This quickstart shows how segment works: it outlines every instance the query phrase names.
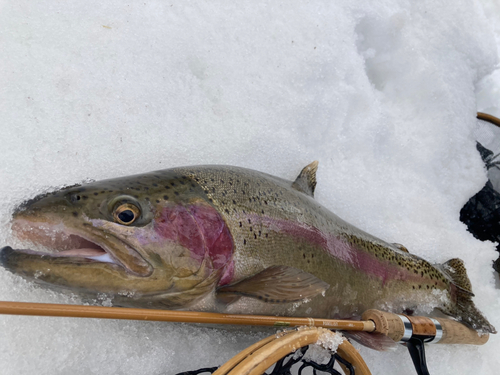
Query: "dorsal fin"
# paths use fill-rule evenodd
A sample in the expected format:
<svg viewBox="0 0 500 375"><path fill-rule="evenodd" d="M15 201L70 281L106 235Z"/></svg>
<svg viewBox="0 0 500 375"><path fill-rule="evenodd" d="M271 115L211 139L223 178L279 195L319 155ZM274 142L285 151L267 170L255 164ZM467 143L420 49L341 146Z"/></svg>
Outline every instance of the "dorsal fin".
<svg viewBox="0 0 500 375"><path fill-rule="evenodd" d="M315 161L304 167L299 175L292 185L293 188L312 197L314 196L314 192L316 185L316 174L318 166L318 161Z"/></svg>
<svg viewBox="0 0 500 375"><path fill-rule="evenodd" d="M443 269L446 274L450 277L454 285L463 291L473 296L471 284L467 274L466 269L464 263L460 258L454 258L449 260L443 264Z"/></svg>

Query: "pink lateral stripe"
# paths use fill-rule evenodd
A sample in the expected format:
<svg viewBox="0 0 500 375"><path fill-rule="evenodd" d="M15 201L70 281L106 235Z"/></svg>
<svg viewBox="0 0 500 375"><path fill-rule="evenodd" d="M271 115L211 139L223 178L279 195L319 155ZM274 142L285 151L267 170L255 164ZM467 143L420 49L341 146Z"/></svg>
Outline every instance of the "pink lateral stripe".
<svg viewBox="0 0 500 375"><path fill-rule="evenodd" d="M321 232L318 228L303 223L271 218L254 214L247 215L253 223L259 223L274 231L285 233L298 239L301 239L314 244L322 248L331 255L344 263L369 275L374 276L382 280L384 284L389 280L422 281L422 278L404 268L380 260L371 254L350 244L346 240L328 233Z"/></svg>

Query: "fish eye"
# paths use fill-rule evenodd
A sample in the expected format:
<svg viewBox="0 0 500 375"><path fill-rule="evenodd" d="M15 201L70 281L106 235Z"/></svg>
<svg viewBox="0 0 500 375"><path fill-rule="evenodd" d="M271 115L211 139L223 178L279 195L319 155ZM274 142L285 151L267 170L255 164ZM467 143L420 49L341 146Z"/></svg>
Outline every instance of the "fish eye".
<svg viewBox="0 0 500 375"><path fill-rule="evenodd" d="M129 225L136 221L140 216L141 213L138 207L130 203L124 203L119 205L114 209L113 216L117 223L125 225Z"/></svg>

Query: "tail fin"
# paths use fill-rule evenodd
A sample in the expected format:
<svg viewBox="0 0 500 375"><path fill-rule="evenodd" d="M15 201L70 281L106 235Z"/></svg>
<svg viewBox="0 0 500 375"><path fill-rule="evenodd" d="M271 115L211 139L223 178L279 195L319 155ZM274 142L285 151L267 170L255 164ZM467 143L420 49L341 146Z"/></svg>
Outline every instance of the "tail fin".
<svg viewBox="0 0 500 375"><path fill-rule="evenodd" d="M490 333L496 333L496 330L475 306L472 300L473 295L470 281L467 274L463 261L457 257L448 261L442 265L442 271L452 280L452 295L456 298L456 302L442 309L444 313L448 314L454 317L459 321L471 327L479 332Z"/></svg>

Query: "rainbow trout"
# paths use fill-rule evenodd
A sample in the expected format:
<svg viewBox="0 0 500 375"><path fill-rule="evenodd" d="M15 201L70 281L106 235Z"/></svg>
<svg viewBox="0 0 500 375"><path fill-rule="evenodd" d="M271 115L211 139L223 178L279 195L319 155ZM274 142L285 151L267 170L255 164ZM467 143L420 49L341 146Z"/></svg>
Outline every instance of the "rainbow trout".
<svg viewBox="0 0 500 375"><path fill-rule="evenodd" d="M453 259L441 265L433 265L419 257L408 253L404 247L385 242L354 227L320 205L313 198L316 181L317 161L303 169L297 179L293 182L252 170L226 166L200 166L177 168L74 186L39 196L22 204L14 213L12 228L17 237L42 247L45 251L5 248L0 250L0 263L7 269L28 279L92 296L102 293L109 295L115 305L160 308L174 308L235 313L304 316L330 318L358 318L365 310L373 308L399 313L410 309L426 315L436 308L479 331L494 333L495 329L474 306L470 282L461 259Z"/></svg>

